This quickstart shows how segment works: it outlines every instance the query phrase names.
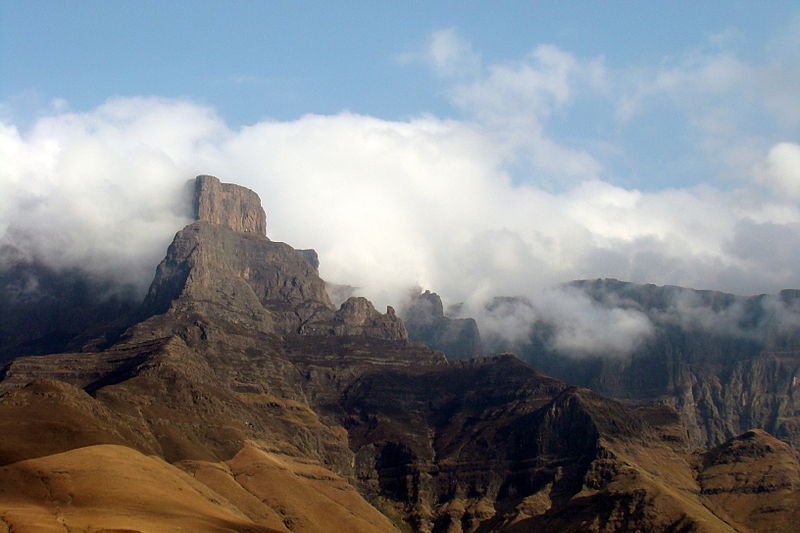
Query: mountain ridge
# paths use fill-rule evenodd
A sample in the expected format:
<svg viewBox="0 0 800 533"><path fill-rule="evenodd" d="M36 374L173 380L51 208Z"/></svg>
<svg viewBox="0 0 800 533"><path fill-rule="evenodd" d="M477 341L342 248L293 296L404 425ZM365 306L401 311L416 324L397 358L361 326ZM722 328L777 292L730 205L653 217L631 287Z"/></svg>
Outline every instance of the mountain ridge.
<svg viewBox="0 0 800 533"><path fill-rule="evenodd" d="M736 512L718 492L703 491L697 476L713 479L716 462L699 460L677 413L667 407L634 409L623 403L549 377L510 354L456 361L422 344L411 342L404 323L391 308L381 314L364 298L350 297L337 310L331 303L311 254L267 238L265 217L256 193L203 175L195 180L197 220L178 232L159 266L138 320L108 344L88 342L86 351L17 357L8 364L0 382L0 427L15 438L0 441L0 466L10 474L0 486L0 522L6 529L30 527L115 528L123 521L128 529L167 530L183 519L198 531L249 530L253 531L388 530L445 531L523 530L596 531L652 530L729 531L732 524L758 524L765 514ZM790 482L767 485L755 507L781 504L791 512L797 457L768 441L789 473ZM159 477L169 480L169 506L182 512L163 512L158 502L137 499ZM48 490L30 491L34 469ZM130 511L143 505L154 511L149 517ZM113 460L129 469L114 478ZM99 478L113 498L96 493ZM145 468L156 477L130 475ZM72 487L69 498L61 497L60 487Z"/></svg>

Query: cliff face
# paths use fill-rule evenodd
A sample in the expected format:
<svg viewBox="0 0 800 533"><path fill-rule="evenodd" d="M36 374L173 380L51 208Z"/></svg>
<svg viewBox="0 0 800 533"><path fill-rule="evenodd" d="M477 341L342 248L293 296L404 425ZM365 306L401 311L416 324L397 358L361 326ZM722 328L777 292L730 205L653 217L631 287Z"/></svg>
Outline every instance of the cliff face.
<svg viewBox="0 0 800 533"><path fill-rule="evenodd" d="M410 341L422 343L434 349L443 351L449 359L459 359L477 357L482 354L482 345L478 327L474 319L468 318L453 319L445 316L441 298L435 293L426 291L414 297L405 312L405 321Z"/></svg>
<svg viewBox="0 0 800 533"><path fill-rule="evenodd" d="M252 233L263 236L267 234L266 215L257 194L251 190L232 184L223 184L214 176L203 175L196 178L195 187L194 205L195 217L198 221L203 221L227 227L237 232Z"/></svg>
<svg viewBox="0 0 800 533"><path fill-rule="evenodd" d="M553 349L547 324L538 324L529 342L517 347L524 359L545 372L565 381L587 387L607 395L636 403L649 402L664 403L678 409L693 443L703 446L713 446L753 427L762 428L800 449L800 343L796 338L797 329L780 323L780 316L793 317L795 301L790 290L775 296L740 297L719 292L626 283L613 280L576 281L571 285L589 295L598 305L631 309L643 313L654 326L654 333L626 357L587 356ZM782 315L775 314L775 306L782 306Z"/></svg>
<svg viewBox="0 0 800 533"><path fill-rule="evenodd" d="M198 213L199 221L186 227L178 233L158 268L145 302L145 311L153 316L164 313L184 315L200 311L228 321L247 325L257 331L341 336L367 334L393 340L405 340L407 336L403 325L390 308L385 315L378 312L364 299L351 298L337 310L332 307L324 282L317 272L318 262L314 250L296 250L284 243L270 241L263 233L265 218L257 195L251 191L232 184L220 184L217 179L209 176L199 176L196 181Z"/></svg>
<svg viewBox="0 0 800 533"><path fill-rule="evenodd" d="M697 476L720 463L692 456L677 414L667 407L635 409L542 375L511 355L449 362L442 353L408 341L407 330L391 308L381 314L364 298L349 298L336 310L331 304L311 255L269 240L259 229L249 192L220 183L228 199L176 235L146 297L142 319L106 348L91 343L85 351L16 358L0 376L0 525L9 530L39 528L172 530L179 524L197 531L445 531L728 531L731 527L715 515L703 498ZM203 176L196 182L200 196L215 190L215 181ZM712 503L720 513L729 511L725 500ZM730 521L749 521L753 515L741 512Z"/></svg>

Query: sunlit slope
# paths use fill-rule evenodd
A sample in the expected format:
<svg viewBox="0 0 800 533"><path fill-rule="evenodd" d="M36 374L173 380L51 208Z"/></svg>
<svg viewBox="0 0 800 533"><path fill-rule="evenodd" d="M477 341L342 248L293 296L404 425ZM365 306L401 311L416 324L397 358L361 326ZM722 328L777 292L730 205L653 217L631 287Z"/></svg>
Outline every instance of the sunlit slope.
<svg viewBox="0 0 800 533"><path fill-rule="evenodd" d="M17 462L0 468L0 504L3 520L11 531L59 531L70 530L93 531L112 530L160 532L175 531L254 531L274 531L265 525L257 525L232 505L189 475L158 458L144 455L127 447L112 445L97 445L43 457Z"/></svg>
<svg viewBox="0 0 800 533"><path fill-rule="evenodd" d="M800 523L800 464L791 447L761 430L753 429L711 450L704 455L702 467L698 480L702 488L703 500L709 508L746 528L756 531L794 532Z"/></svg>
<svg viewBox="0 0 800 533"><path fill-rule="evenodd" d="M228 462L184 461L171 465L159 457L159 445L143 426L133 429L87 393L64 382L38 381L0 396L0 504L0 531L64 531L64 526L80 531L122 530L133 531L299 531L341 530L365 532L393 530L391 523L342 478L312 459L267 450L265 442L250 442Z"/></svg>

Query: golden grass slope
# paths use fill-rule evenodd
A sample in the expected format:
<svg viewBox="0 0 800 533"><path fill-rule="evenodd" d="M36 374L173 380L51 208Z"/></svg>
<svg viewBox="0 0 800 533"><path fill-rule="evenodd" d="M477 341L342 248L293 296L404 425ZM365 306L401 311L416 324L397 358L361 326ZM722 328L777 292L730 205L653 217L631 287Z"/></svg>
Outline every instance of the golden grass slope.
<svg viewBox="0 0 800 533"><path fill-rule="evenodd" d="M317 464L264 451L250 444L228 463L186 462L181 465L185 471L158 458L118 445L96 445L23 461L0 467L0 532L25 532L70 531L212 532L335 531L370 532L395 530L389 520L372 507L343 479Z"/></svg>
<svg viewBox="0 0 800 533"><path fill-rule="evenodd" d="M753 429L711 450L704 455L702 469L698 477L704 503L718 514L746 529L754 531L795 532L800 530L800 463L791 448L785 443L758 429Z"/></svg>
<svg viewBox="0 0 800 533"><path fill-rule="evenodd" d="M293 531L342 531L355 532L391 531L395 528L388 519L365 501L355 488L342 478L314 461L260 449L257 443L249 443L232 459L224 463L213 463L194 461L183 462L179 465L235 505L254 521Z"/></svg>
<svg viewBox="0 0 800 533"><path fill-rule="evenodd" d="M144 455L127 447L115 445L96 445L38 458L21 461L0 468L0 517L8 530L16 532L80 531L215 532L234 531L266 532L275 530L254 523L233 506L187 474L158 458Z"/></svg>
<svg viewBox="0 0 800 533"><path fill-rule="evenodd" d="M135 448L146 453L155 453L157 446L143 437L141 431L134 431L126 425L119 422L120 417L82 390L62 382L51 380L37 380L19 389L8 391L0 397L0 465L57 453L95 444L118 444Z"/></svg>
<svg viewBox="0 0 800 533"><path fill-rule="evenodd" d="M390 521L365 500L346 480L311 459L276 451L265 443L249 441L228 461L220 462L183 460L172 464L160 457L161 446L138 425L132 428L100 402L76 387L58 381L42 380L0 395L0 533L54 531L158 531L340 531L369 532L394 530Z"/></svg>

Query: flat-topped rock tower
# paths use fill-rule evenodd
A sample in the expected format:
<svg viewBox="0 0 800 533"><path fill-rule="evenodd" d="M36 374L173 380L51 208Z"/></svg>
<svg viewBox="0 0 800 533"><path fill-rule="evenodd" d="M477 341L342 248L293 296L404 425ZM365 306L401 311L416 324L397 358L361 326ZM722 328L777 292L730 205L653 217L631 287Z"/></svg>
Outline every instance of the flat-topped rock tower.
<svg viewBox="0 0 800 533"><path fill-rule="evenodd" d="M196 220L222 225L239 232L254 233L261 235L266 235L266 215L256 192L236 184L221 183L218 178L208 175L201 175L196 177L194 203L194 213Z"/></svg>

